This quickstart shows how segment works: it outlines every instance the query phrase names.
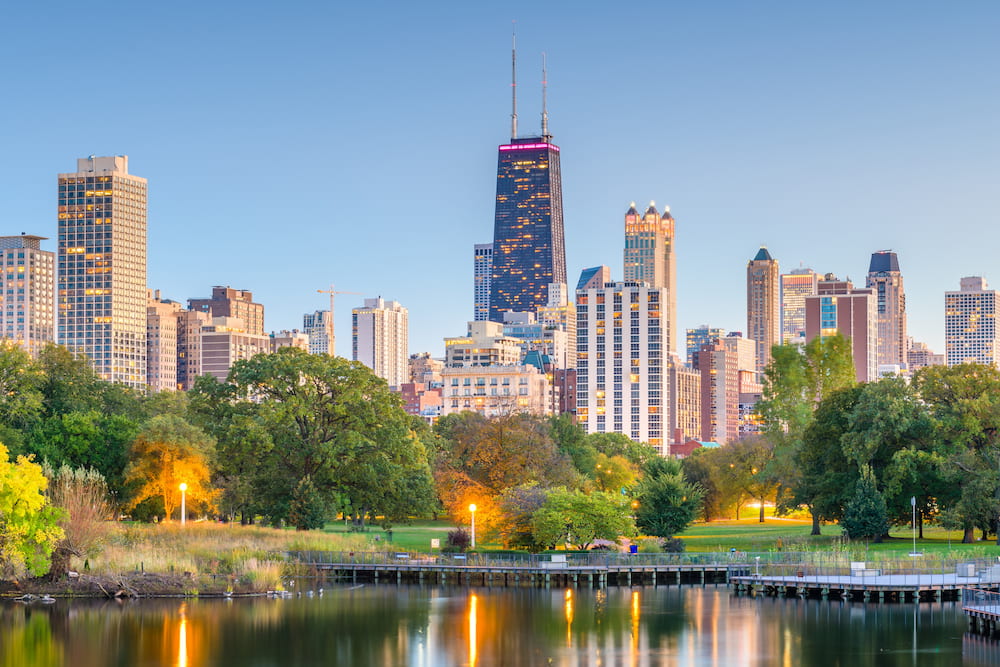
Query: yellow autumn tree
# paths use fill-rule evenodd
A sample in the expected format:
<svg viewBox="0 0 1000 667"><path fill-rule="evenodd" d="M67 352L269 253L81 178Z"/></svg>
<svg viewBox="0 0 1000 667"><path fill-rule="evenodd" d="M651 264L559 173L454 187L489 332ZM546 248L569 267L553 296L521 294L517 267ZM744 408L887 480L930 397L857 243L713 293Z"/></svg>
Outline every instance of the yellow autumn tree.
<svg viewBox="0 0 1000 667"><path fill-rule="evenodd" d="M15 462L9 459L7 447L0 443L0 578L16 577L26 571L35 575L43 574L49 568L49 558L56 544L64 535L58 524L61 512L50 504L45 492L48 483L40 466L27 457L19 455Z"/></svg>
<svg viewBox="0 0 1000 667"><path fill-rule="evenodd" d="M214 511L217 492L210 483L210 465L215 449L214 440L200 429L175 415L160 415L147 422L132 444L128 465L125 472L126 484L134 485L135 491L128 506L132 508L147 499L162 498L165 514L169 520L178 509L181 499L180 484L186 484L188 510Z"/></svg>

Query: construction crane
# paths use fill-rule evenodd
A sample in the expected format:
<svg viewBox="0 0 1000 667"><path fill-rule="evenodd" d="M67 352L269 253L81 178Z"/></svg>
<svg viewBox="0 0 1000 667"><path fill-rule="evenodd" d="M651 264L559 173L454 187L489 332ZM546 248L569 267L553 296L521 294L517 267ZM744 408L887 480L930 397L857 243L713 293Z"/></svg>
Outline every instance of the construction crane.
<svg viewBox="0 0 1000 667"><path fill-rule="evenodd" d="M363 293L347 291L337 291L332 283L329 290L318 289L317 292L329 294L330 306L330 319L329 334L330 338L329 343L329 355L335 355L334 315L335 295L340 294L363 295Z"/></svg>

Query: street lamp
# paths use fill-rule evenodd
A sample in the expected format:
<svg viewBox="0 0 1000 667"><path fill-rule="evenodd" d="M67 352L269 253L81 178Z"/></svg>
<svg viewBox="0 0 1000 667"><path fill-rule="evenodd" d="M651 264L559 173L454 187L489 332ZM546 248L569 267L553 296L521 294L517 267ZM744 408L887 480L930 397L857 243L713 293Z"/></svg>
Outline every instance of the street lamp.
<svg viewBox="0 0 1000 667"><path fill-rule="evenodd" d="M912 522L913 546L912 552L912 556L916 556L916 545L915 547L916 539L916 501L915 496L911 496Z"/></svg>
<svg viewBox="0 0 1000 667"><path fill-rule="evenodd" d="M475 513L477 509L476 503L475 505L474 503L469 505L469 510L471 514L471 549L475 550L476 546L475 518Z"/></svg>
<svg viewBox="0 0 1000 667"><path fill-rule="evenodd" d="M187 484L182 482L179 486L181 493L181 524L183 527L186 523L186 496Z"/></svg>

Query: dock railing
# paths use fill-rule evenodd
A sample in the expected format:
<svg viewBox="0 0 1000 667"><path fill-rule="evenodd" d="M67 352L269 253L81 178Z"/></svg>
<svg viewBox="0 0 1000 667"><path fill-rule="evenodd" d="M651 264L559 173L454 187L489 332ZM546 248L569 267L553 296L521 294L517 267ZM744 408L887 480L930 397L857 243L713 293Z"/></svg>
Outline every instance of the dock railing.
<svg viewBox="0 0 1000 667"><path fill-rule="evenodd" d="M977 611L996 615L1000 617L1000 593L974 588L967 588L962 590L962 609L968 611Z"/></svg>

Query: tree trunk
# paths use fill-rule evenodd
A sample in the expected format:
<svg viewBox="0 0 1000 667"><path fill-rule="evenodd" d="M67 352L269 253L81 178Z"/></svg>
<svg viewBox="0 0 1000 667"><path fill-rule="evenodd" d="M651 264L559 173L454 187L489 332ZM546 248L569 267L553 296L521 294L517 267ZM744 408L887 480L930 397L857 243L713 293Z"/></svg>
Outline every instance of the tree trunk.
<svg viewBox="0 0 1000 667"><path fill-rule="evenodd" d="M988 534L986 529L983 529L982 532L982 538L981 536L982 541L986 541L988 538Z"/></svg>
<svg viewBox="0 0 1000 667"><path fill-rule="evenodd" d="M821 529L820 522L818 514L814 509L810 509L811 514L812 518L812 530L810 535L815 536L821 535Z"/></svg>
<svg viewBox="0 0 1000 667"><path fill-rule="evenodd" d="M924 526L923 519L923 513L920 509L917 514L918 518L918 528L919 532L918 536L920 539L924 539L924 535L923 530Z"/></svg>
<svg viewBox="0 0 1000 667"><path fill-rule="evenodd" d="M964 533L962 541L963 544L970 544L975 542L975 527L968 527L964 529Z"/></svg>
<svg viewBox="0 0 1000 667"><path fill-rule="evenodd" d="M50 581L56 582L65 579L69 570L70 559L73 554L69 549L57 546L53 551L50 560L50 568L47 577Z"/></svg>
<svg viewBox="0 0 1000 667"><path fill-rule="evenodd" d="M759 501L759 523L765 523L765 511L764 502L762 498Z"/></svg>

